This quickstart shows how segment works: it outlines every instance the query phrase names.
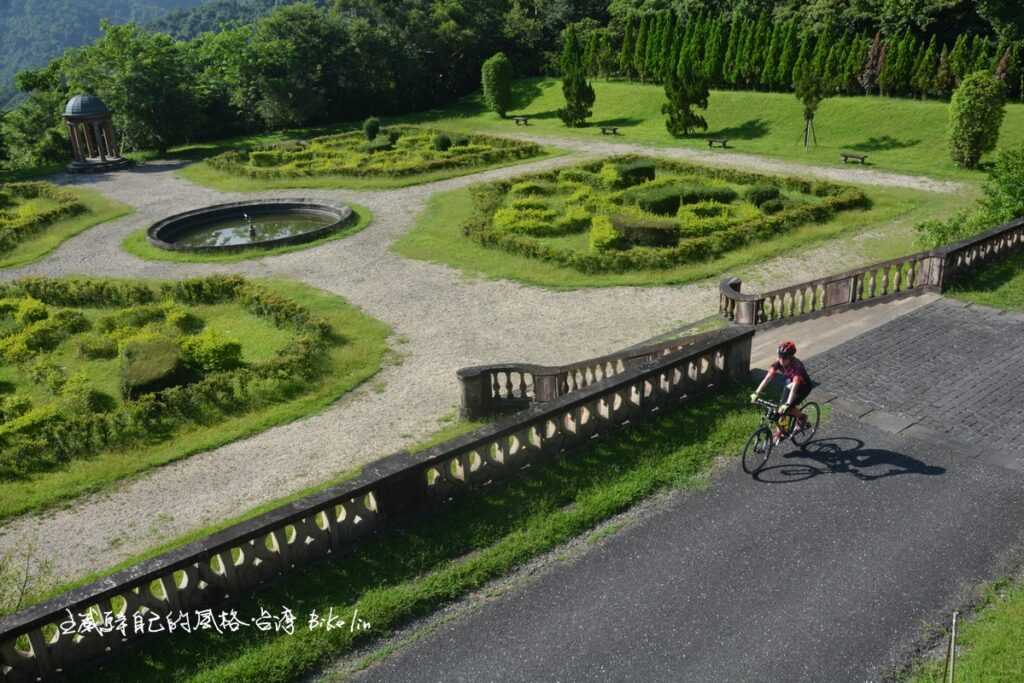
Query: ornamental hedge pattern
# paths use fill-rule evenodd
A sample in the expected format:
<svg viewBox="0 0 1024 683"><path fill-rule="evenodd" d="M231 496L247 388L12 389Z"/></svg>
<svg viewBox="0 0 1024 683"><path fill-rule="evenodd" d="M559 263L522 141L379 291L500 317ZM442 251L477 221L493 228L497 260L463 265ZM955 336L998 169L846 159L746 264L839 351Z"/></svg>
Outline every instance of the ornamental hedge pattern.
<svg viewBox="0 0 1024 683"><path fill-rule="evenodd" d="M378 178L405 177L455 169L466 169L533 158L543 152L538 144L483 135L450 135L443 131L411 126L392 126L381 130L370 142L364 133L358 131L303 140L293 140L246 150L230 151L211 158L207 162L211 167L224 172L256 179L298 178L333 175L357 178Z"/></svg>
<svg viewBox="0 0 1024 683"><path fill-rule="evenodd" d="M0 254L7 253L22 243L36 236L57 221L86 212L87 208L74 193L47 182L23 182L19 183L0 184Z"/></svg>
<svg viewBox="0 0 1024 683"><path fill-rule="evenodd" d="M619 272L664 269L713 258L753 242L767 240L806 224L825 222L841 211L868 208L871 200L856 188L825 182L786 177L775 177L722 168L709 168L679 162L627 156L470 187L475 211L463 227L463 234L481 245L553 263L585 273ZM547 238L589 231L586 249ZM742 201L734 185L745 186Z"/></svg>

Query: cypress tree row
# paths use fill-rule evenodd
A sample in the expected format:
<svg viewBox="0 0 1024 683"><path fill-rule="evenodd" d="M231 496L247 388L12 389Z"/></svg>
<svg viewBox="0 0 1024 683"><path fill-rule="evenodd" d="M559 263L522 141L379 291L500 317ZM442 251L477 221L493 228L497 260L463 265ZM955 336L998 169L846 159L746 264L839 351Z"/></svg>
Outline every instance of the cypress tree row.
<svg viewBox="0 0 1024 683"><path fill-rule="evenodd" d="M709 87L793 91L797 66L806 82L809 73L819 80L825 95L883 94L887 96L948 97L965 76L975 71L999 72L1010 96L1019 98L1024 90L1024 41L993 41L984 36L959 35L952 45L943 44L936 35L920 37L909 30L897 35L864 35L846 31L840 34L828 27L815 31L795 16L783 22L773 22L767 14L755 16L707 12L683 14L670 10L631 14L625 23L621 46L614 54L610 29L589 32L586 37L584 55L587 75L606 75L613 72L645 82L664 82L671 72L682 78L697 68L705 75Z"/></svg>

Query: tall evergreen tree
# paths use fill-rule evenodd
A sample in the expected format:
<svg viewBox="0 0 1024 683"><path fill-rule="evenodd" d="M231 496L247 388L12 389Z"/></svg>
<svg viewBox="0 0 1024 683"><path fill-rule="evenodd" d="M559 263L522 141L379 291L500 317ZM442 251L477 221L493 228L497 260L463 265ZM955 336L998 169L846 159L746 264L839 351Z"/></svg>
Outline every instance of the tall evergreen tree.
<svg viewBox="0 0 1024 683"><path fill-rule="evenodd" d="M880 66L878 81L880 94L884 96L892 96L894 94L894 87L898 80L898 74L902 44L901 40L896 37L889 37L884 42L884 59Z"/></svg>
<svg viewBox="0 0 1024 683"><path fill-rule="evenodd" d="M665 37L665 29L664 24L665 12L658 12L652 16L651 25L651 31L648 37L646 53L644 59L644 70L648 79L657 82L661 69L660 57L661 51L661 47Z"/></svg>
<svg viewBox="0 0 1024 683"><path fill-rule="evenodd" d="M672 58L676 34L680 29L680 19L678 14L673 11L669 11L666 23L666 27L661 47L659 78L664 78L664 73L669 69L674 67L676 63Z"/></svg>
<svg viewBox="0 0 1024 683"><path fill-rule="evenodd" d="M628 78L634 74L633 65L633 55L635 51L636 45L637 24L638 20L635 14L631 14L628 18L626 22L621 50L619 55L618 64L620 75Z"/></svg>
<svg viewBox="0 0 1024 683"><path fill-rule="evenodd" d="M916 94L923 99L935 91L935 80L938 67L938 61L937 38L933 35L918 64L912 80L913 88Z"/></svg>
<svg viewBox="0 0 1024 683"><path fill-rule="evenodd" d="M868 51L865 63L858 77L859 84L864 90L865 94L873 94L876 90L884 59L884 52L885 48L880 32L876 32Z"/></svg>
<svg viewBox="0 0 1024 683"><path fill-rule="evenodd" d="M799 69L801 75L806 79L811 72L810 67L812 61L815 44L813 35L809 32L805 32L802 39L800 50L793 68L793 81L792 86L795 91L797 70Z"/></svg>
<svg viewBox="0 0 1024 683"><path fill-rule="evenodd" d="M632 64L635 72L643 83L646 79L646 54L649 37L651 21L651 14L644 14L641 19L635 45Z"/></svg>
<svg viewBox="0 0 1024 683"><path fill-rule="evenodd" d="M973 67L972 57L966 34L960 34L955 42L949 61L951 70L954 77L954 87L957 87L962 80L969 74Z"/></svg>
<svg viewBox="0 0 1024 683"><path fill-rule="evenodd" d="M938 64L933 81L933 85L934 91L938 97L943 98L949 97L956 86L956 78L952 66L951 54L948 46L944 44L940 53Z"/></svg>
<svg viewBox="0 0 1024 683"><path fill-rule="evenodd" d="M772 78L771 85L774 90L788 90L792 83L792 70L797 58L800 46L799 29L796 19L790 19L787 23L785 35L776 67Z"/></svg>
<svg viewBox="0 0 1024 683"><path fill-rule="evenodd" d="M985 37L977 37L973 59L973 66L972 71L985 71L992 72L993 68L993 55L991 42Z"/></svg>
<svg viewBox="0 0 1024 683"><path fill-rule="evenodd" d="M757 27L754 21L750 20L744 22L743 36L739 48L736 61L734 67L734 81L738 87L749 87L748 77L752 70L750 65L754 57L754 47L756 43L757 35Z"/></svg>
<svg viewBox="0 0 1024 683"><path fill-rule="evenodd" d="M722 81L722 72L724 55L727 39L725 32L725 24L720 16L710 21L710 30L705 49L703 63L703 69L711 86L718 86Z"/></svg>
<svg viewBox="0 0 1024 683"><path fill-rule="evenodd" d="M804 130L804 145L805 149L809 147L812 140L815 146L817 142L814 122L817 111L821 103L828 95L823 82L819 75L813 72L813 62L808 59L799 59L794 70L794 91L797 98L802 102L805 125Z"/></svg>
<svg viewBox="0 0 1024 683"><path fill-rule="evenodd" d="M637 45L637 14L630 14L626 21L626 30L623 35L623 48L618 54L618 73L624 77L629 78L634 74L633 67L633 53L636 49Z"/></svg>
<svg viewBox="0 0 1024 683"><path fill-rule="evenodd" d="M706 131L707 124L705 119L693 111L694 107L707 110L710 93L706 74L692 43L680 54L680 68L667 74L665 82L665 90L667 101L662 107L662 112L666 117L666 129L675 137L687 136L693 130L699 128Z"/></svg>
<svg viewBox="0 0 1024 683"><path fill-rule="evenodd" d="M776 67L780 58L787 25L782 22L774 22L769 43L765 52L759 80L764 87L771 89L774 85Z"/></svg>
<svg viewBox="0 0 1024 683"><path fill-rule="evenodd" d="M860 93L863 89L860 83L860 78L867 60L872 43L867 37L857 36L853 41L843 68L842 87L842 93L852 95Z"/></svg>
<svg viewBox="0 0 1024 683"><path fill-rule="evenodd" d="M563 93L566 106L557 112L567 127L582 127L592 114L592 109L596 96L591 84L587 82L582 57L582 50L575 27L571 23L564 33L561 60L561 67L563 82Z"/></svg>
<svg viewBox="0 0 1024 683"><path fill-rule="evenodd" d="M822 79L827 78L827 65L830 49L834 43L834 37L829 29L824 29L817 37L814 51L811 60L811 69L815 77Z"/></svg>
<svg viewBox="0 0 1024 683"><path fill-rule="evenodd" d="M735 85L736 81L736 63L742 44L744 37L744 31L745 21L740 17L734 16L731 20L730 25L730 29L725 58L723 64L723 82L728 85Z"/></svg>

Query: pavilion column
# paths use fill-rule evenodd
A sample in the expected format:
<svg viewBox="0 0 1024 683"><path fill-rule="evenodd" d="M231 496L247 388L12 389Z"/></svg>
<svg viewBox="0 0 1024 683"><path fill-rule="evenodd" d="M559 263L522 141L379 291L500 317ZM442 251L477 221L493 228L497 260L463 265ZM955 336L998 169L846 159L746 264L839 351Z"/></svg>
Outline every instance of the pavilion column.
<svg viewBox="0 0 1024 683"><path fill-rule="evenodd" d="M107 137L110 156L117 158L120 157L115 135L111 120L105 120L105 129Z"/></svg>
<svg viewBox="0 0 1024 683"><path fill-rule="evenodd" d="M89 128L89 126L83 123L84 124L79 124L79 130L84 138L88 155L88 158L94 158L99 155L96 154L94 140Z"/></svg>
<svg viewBox="0 0 1024 683"><path fill-rule="evenodd" d="M83 159L78 141L76 137L74 125L69 122L67 125L74 160L80 163Z"/></svg>
<svg viewBox="0 0 1024 683"><path fill-rule="evenodd" d="M98 123L94 121L91 125L95 135L100 158L102 162L106 162L107 158L105 141L104 141L102 132Z"/></svg>

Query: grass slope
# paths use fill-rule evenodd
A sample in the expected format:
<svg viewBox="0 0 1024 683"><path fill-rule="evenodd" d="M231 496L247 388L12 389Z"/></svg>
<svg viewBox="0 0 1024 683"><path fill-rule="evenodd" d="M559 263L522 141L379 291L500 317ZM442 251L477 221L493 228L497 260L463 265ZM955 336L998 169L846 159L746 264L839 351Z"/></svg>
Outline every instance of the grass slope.
<svg viewBox="0 0 1024 683"><path fill-rule="evenodd" d="M351 203L345 203L353 210L355 219L346 226L322 238L306 243L265 249L257 248L220 254L210 253L177 252L158 248L149 243L146 229L132 233L123 240L121 247L127 252L144 260L201 263L230 263L293 252L316 247L325 243L354 235L369 226L373 219L372 212L366 207Z"/></svg>
<svg viewBox="0 0 1024 683"><path fill-rule="evenodd" d="M593 81L596 99L589 127L578 129L564 127L556 112L564 103L559 80L551 79L529 79L515 83L515 110L511 113L531 115L530 125L526 129L485 110L480 94L467 97L446 108L401 118L406 121L491 133L534 133L609 142L612 138L601 134L598 125L620 126L619 141L660 146L685 147L707 150L707 137L728 137L733 151L762 155L811 164L841 166L839 150L868 154L868 167L932 176L962 179L981 178L980 172L958 169L950 159L946 142L947 108L946 102L876 97L837 97L823 101L815 121L819 145L807 152L802 147L802 104L791 94L738 91L712 91L709 109L701 114L708 120L709 130L680 141L668 135L660 108L665 99L662 86L618 81ZM1024 104L1009 104L1001 133L1002 145L1024 139Z"/></svg>
<svg viewBox="0 0 1024 683"><path fill-rule="evenodd" d="M872 237L863 262L893 257L914 251L912 227L916 222L931 217L944 217L956 209L967 206L974 195L946 195L891 188L865 188L875 205L869 211L845 211L826 224L804 226L772 240L751 244L712 261L683 265L669 269L617 273L587 274L551 263L479 245L462 235L462 225L474 210L469 192L464 189L435 194L413 228L396 241L392 248L404 257L442 263L460 269L468 275L510 279L530 284L559 289L599 286L680 284L719 275L742 266L780 255L791 255L840 237L855 238L866 232L881 233ZM857 265L851 260L839 270ZM854 248L868 247L858 242Z"/></svg>
<svg viewBox="0 0 1024 683"><path fill-rule="evenodd" d="M953 287L947 294L959 299L1006 310L1024 310L1024 253L1018 253L1000 262L986 265L969 278Z"/></svg>
<svg viewBox="0 0 1024 683"><path fill-rule="evenodd" d="M297 299L315 314L325 317L345 336L346 343L333 346L329 355L333 369L316 388L292 401L271 406L209 426L180 430L172 441L156 444L148 448L109 451L92 458L72 460L62 469L38 474L22 480L0 482L0 520L28 512L68 503L77 496L104 489L119 481L154 467L195 454L320 411L376 373L383 363L387 349L386 339L390 331L384 324L370 317L337 297L305 285L283 280L266 281L266 284L283 295ZM251 337L244 337L256 346L254 353L273 354L272 343L278 331L263 325L269 329L247 329ZM245 360L258 361L259 355L248 355ZM110 373L109 382L116 383L117 373Z"/></svg>
<svg viewBox="0 0 1024 683"><path fill-rule="evenodd" d="M14 249L0 256L0 268L19 266L38 260L55 249L66 240L94 226L133 213L131 207L107 198L93 190L65 187L65 189L77 195L82 203L88 208L86 212L54 223L30 239L21 243Z"/></svg>
<svg viewBox="0 0 1024 683"><path fill-rule="evenodd" d="M240 616L247 620L259 613L259 604L278 615L285 605L299 617L294 634L259 633L254 627L225 635L206 632L145 642L137 655L114 663L102 673L104 681L217 681L272 683L293 680L371 638L383 636L408 620L428 613L573 538L658 491L699 485L715 456L736 453L757 421L743 388L670 411L639 429L629 430L531 470L531 474L488 489L486 494L465 496L402 530L395 530L361 546L340 562L321 562L278 583L259 595L259 600L242 599ZM373 626L368 630L308 630L305 620L313 609L323 616L329 607L346 620L355 610ZM93 671L78 678L91 679Z"/></svg>

